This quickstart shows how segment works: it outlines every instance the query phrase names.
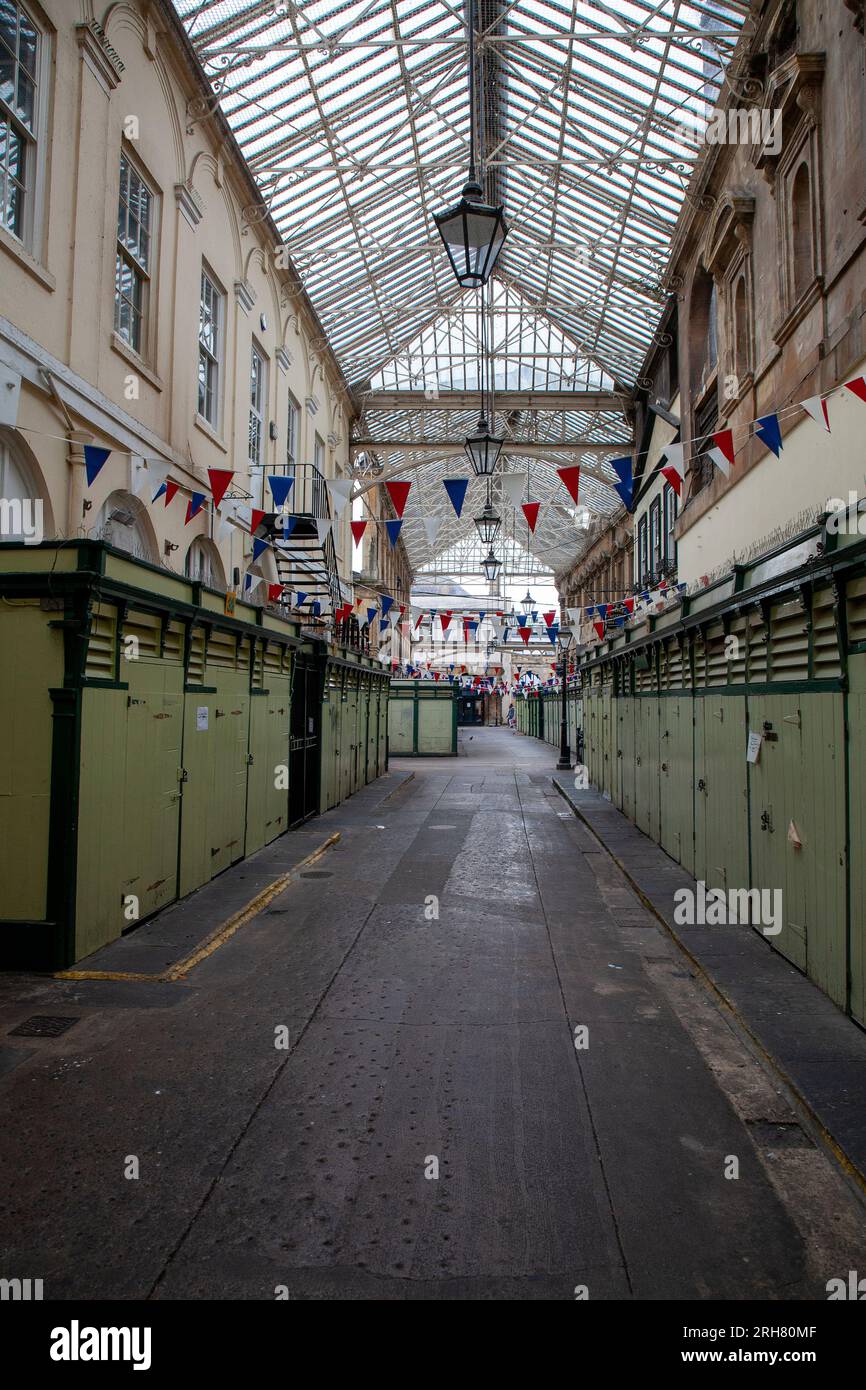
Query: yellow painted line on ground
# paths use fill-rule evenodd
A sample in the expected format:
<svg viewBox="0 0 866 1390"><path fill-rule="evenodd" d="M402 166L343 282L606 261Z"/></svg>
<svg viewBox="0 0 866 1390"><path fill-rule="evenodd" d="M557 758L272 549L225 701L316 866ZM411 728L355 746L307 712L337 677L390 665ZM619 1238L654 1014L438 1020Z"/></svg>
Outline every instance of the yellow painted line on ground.
<svg viewBox="0 0 866 1390"><path fill-rule="evenodd" d="M287 888L301 871L318 860L328 849L340 840L340 832L335 832L310 854L258 893L241 909L218 927L186 957L164 972L156 974L102 971L63 971L54 973L54 978L65 980L100 980L173 983L183 979L198 964L212 954L244 925L260 913L270 902Z"/></svg>

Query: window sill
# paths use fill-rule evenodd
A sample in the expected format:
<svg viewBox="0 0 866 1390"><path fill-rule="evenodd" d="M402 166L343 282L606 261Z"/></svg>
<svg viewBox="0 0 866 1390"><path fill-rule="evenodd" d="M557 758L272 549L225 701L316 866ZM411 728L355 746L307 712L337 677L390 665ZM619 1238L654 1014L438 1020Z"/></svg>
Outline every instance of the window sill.
<svg viewBox="0 0 866 1390"><path fill-rule="evenodd" d="M218 448L226 455L229 450L223 440L208 421L196 411L193 418L194 425Z"/></svg>
<svg viewBox="0 0 866 1390"><path fill-rule="evenodd" d="M21 242L4 228L0 226L0 246L30 275L45 288L51 291L56 290L56 279L29 253Z"/></svg>
<svg viewBox="0 0 866 1390"><path fill-rule="evenodd" d="M164 388L164 383L158 375L129 345L117 332L113 331L111 337L111 348L120 356L157 390L161 392Z"/></svg>

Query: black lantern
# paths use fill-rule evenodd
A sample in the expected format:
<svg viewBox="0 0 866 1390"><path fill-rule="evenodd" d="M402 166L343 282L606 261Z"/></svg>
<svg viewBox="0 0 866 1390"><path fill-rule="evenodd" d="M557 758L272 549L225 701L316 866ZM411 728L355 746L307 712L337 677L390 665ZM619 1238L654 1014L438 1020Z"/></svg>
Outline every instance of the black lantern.
<svg viewBox="0 0 866 1390"><path fill-rule="evenodd" d="M476 476L489 476L493 474L503 445L503 440L491 435L486 417L481 413L476 432L466 438L464 448Z"/></svg>
<svg viewBox="0 0 866 1390"><path fill-rule="evenodd" d="M465 288L478 288L486 283L496 263L508 231L502 206L495 207L482 202L482 189L478 183L470 179L465 186L459 203L434 217L434 221L442 239L454 274L459 284Z"/></svg>
<svg viewBox="0 0 866 1390"><path fill-rule="evenodd" d="M481 568L486 578L491 584L495 582L501 568L501 563L495 555L491 547L487 556L482 562Z"/></svg>
<svg viewBox="0 0 866 1390"><path fill-rule="evenodd" d="M502 206L492 206L483 202L483 188L476 175L476 84L474 39L475 31L475 0L467 0L469 117L470 154L468 176L459 202L433 218L442 239L457 281L463 288L480 288L486 284L498 258L508 231Z"/></svg>
<svg viewBox="0 0 866 1390"><path fill-rule="evenodd" d="M535 608L536 602L528 589L527 592L522 601L523 610L528 613Z"/></svg>
<svg viewBox="0 0 866 1390"><path fill-rule="evenodd" d="M474 523L477 529L482 545L492 548L501 528L501 518L495 514L490 500L488 483L488 498L481 515L474 518Z"/></svg>

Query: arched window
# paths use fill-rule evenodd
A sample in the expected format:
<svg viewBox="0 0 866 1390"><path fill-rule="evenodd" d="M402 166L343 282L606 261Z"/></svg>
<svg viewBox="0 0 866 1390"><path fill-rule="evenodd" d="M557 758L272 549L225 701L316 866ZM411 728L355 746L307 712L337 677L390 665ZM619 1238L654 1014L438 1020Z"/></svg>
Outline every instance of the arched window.
<svg viewBox="0 0 866 1390"><path fill-rule="evenodd" d="M207 538L197 537L192 542L186 554L184 570L186 577L202 583L208 587L226 589L223 566L216 548Z"/></svg>
<svg viewBox="0 0 866 1390"><path fill-rule="evenodd" d="M811 179L808 165L804 161L798 169L793 183L791 195L792 257L794 301L799 300L814 279L814 251L812 217Z"/></svg>
<svg viewBox="0 0 866 1390"><path fill-rule="evenodd" d="M734 301L734 369L738 378L742 378L749 372L751 364L750 339L746 283L745 276L741 275L737 283Z"/></svg>
<svg viewBox="0 0 866 1390"><path fill-rule="evenodd" d="M32 544L51 535L46 508L41 496L41 487L37 485L33 470L8 441L0 437L0 541L16 541L29 540Z"/></svg>
<svg viewBox="0 0 866 1390"><path fill-rule="evenodd" d="M157 557L154 533L145 509L140 500L127 492L118 490L112 493L105 502L90 533L94 539L99 539L137 558L157 564Z"/></svg>
<svg viewBox="0 0 866 1390"><path fill-rule="evenodd" d="M708 375L717 366L718 354L717 295L713 277L701 267L696 274L692 292L690 335L692 346L692 386L698 391Z"/></svg>

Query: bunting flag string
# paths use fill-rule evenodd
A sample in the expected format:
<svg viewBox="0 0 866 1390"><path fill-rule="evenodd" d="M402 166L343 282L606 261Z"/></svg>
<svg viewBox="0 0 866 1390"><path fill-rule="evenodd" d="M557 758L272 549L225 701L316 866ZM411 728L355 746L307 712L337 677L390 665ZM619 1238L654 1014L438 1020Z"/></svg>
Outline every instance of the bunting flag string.
<svg viewBox="0 0 866 1390"><path fill-rule="evenodd" d="M460 517L468 485L468 478L456 479L443 480L443 485L458 518Z"/></svg>

